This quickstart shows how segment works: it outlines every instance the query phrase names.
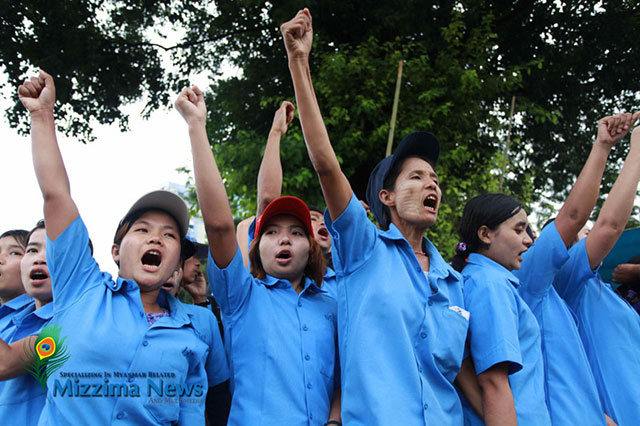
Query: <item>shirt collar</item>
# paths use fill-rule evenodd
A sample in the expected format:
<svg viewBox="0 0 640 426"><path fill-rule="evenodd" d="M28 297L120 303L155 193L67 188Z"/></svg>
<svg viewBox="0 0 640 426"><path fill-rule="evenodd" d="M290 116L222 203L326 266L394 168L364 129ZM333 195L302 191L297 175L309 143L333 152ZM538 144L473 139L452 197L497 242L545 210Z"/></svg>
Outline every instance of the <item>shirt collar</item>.
<svg viewBox="0 0 640 426"><path fill-rule="evenodd" d="M16 310L20 309L24 307L34 300L32 297L26 293L23 293L4 304L0 307L5 307L13 309L11 310Z"/></svg>
<svg viewBox="0 0 640 426"><path fill-rule="evenodd" d="M261 280L265 286L270 288L279 285L285 285L291 288L291 284L289 280L277 278L269 275L265 273L266 277L264 280ZM309 278L305 276L305 281L303 289L301 294L311 288L312 291L320 293L328 293L324 289L317 286L314 281Z"/></svg>
<svg viewBox="0 0 640 426"><path fill-rule="evenodd" d="M423 236L422 245L424 252L428 255L430 264L429 274L437 278L460 280L461 278L460 274L456 271L448 264L446 263L437 249L429 239ZM392 222L387 231L382 231L380 235L383 239L398 241L403 241L409 247L409 243L397 227Z"/></svg>
<svg viewBox="0 0 640 426"><path fill-rule="evenodd" d="M519 279L515 277L512 272L508 270L503 266L491 259L481 254L475 253L470 253L468 260L468 264L473 265L480 267L487 268L491 268L496 275L498 274L511 282L515 287L519 287L520 285Z"/></svg>
<svg viewBox="0 0 640 426"><path fill-rule="evenodd" d="M42 320L46 321L50 320L53 316L53 302L50 302L38 309L35 308L35 301L33 301L23 309L15 314L13 318L12 322L17 325L21 324L26 318L32 315L37 317Z"/></svg>

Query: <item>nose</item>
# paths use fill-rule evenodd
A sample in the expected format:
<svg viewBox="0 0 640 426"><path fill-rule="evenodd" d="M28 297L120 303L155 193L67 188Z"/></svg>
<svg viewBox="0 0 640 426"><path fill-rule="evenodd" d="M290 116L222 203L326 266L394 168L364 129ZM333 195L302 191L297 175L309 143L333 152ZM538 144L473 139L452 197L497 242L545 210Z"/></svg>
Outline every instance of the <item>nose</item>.
<svg viewBox="0 0 640 426"><path fill-rule="evenodd" d="M278 245L290 245L291 243L291 241L289 235L286 233L281 233L281 235L278 243L280 244Z"/></svg>
<svg viewBox="0 0 640 426"><path fill-rule="evenodd" d="M523 242L524 244L527 248L531 246L533 242L533 241L529 235L525 233L526 234L525 238Z"/></svg>

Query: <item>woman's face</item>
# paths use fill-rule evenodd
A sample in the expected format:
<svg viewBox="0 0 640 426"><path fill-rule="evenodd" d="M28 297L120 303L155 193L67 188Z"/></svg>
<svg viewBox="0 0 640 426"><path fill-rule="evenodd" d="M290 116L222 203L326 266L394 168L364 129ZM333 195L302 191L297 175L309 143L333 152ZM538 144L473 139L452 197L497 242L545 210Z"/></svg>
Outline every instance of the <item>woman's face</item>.
<svg viewBox="0 0 640 426"><path fill-rule="evenodd" d="M265 272L273 277L287 279L293 283L301 279L309 259L310 246L304 225L295 217L287 215L279 215L273 217L264 227L259 244L260 259Z"/></svg>
<svg viewBox="0 0 640 426"><path fill-rule="evenodd" d="M531 246L532 241L526 231L528 223L526 213L523 208L520 211L504 222L495 230L490 230L485 228L483 233L482 227L478 232L480 240L484 242L488 247L480 252L498 263L510 271L519 269L521 265L522 259L521 255Z"/></svg>
<svg viewBox="0 0 640 426"><path fill-rule="evenodd" d="M21 261L24 255L24 249L11 235L0 239L0 300L4 303L16 297L24 292L21 276Z"/></svg>
<svg viewBox="0 0 640 426"><path fill-rule="evenodd" d="M426 228L432 226L437 219L439 203L441 199L441 192L438 177L433 168L427 161L416 157L410 157L405 159L400 172L395 182L393 190L389 191L383 189L380 194L381 201L390 208L392 220L397 225L398 220L414 226Z"/></svg>
<svg viewBox="0 0 640 426"><path fill-rule="evenodd" d="M177 222L169 214L159 211L152 210L145 213L134 222L123 238L120 245L114 245L112 249L113 258L120 265L119 274L122 278L135 280L142 292L152 291L157 289L169 279L178 268L180 259L181 245L179 228Z"/></svg>
<svg viewBox="0 0 640 426"><path fill-rule="evenodd" d="M45 229L41 228L34 231L31 235L27 244L26 252L21 262L22 280L25 289L28 294L42 304L49 303L52 299L52 287L51 280L46 261L46 236Z"/></svg>

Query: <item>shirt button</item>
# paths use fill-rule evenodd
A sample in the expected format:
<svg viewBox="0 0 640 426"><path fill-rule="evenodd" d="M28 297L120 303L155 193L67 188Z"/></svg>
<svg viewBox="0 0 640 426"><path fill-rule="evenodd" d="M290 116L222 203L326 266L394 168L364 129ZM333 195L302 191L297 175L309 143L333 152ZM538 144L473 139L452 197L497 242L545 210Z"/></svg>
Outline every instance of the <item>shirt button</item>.
<svg viewBox="0 0 640 426"><path fill-rule="evenodd" d="M144 347L145 345L145 347L149 345L147 344L149 344L147 340L144 340L142 343Z"/></svg>
<svg viewBox="0 0 640 426"><path fill-rule="evenodd" d="M424 339L428 336L427 335L425 332L421 332L423 333L420 333L420 337L423 339Z"/></svg>
<svg viewBox="0 0 640 426"><path fill-rule="evenodd" d="M313 416L310 412L309 417L310 420L313 419Z"/></svg>
<svg viewBox="0 0 640 426"><path fill-rule="evenodd" d="M116 418L119 419L123 419L124 417L124 413L121 412L117 414Z"/></svg>
<svg viewBox="0 0 640 426"><path fill-rule="evenodd" d="M418 370L421 374L422 370L422 368L419 364L418 366Z"/></svg>
<svg viewBox="0 0 640 426"><path fill-rule="evenodd" d="M140 312L140 317L144 317L145 316L144 312Z"/></svg>
<svg viewBox="0 0 640 426"><path fill-rule="evenodd" d="M309 389L313 388L312 387L312 386L309 382L307 385L308 390Z"/></svg>
<svg viewBox="0 0 640 426"><path fill-rule="evenodd" d="M301 301L298 301L298 306L301 307L302 305Z"/></svg>
<svg viewBox="0 0 640 426"><path fill-rule="evenodd" d="M428 409L428 404L425 403L423 407L425 411L426 410Z"/></svg>
<svg viewBox="0 0 640 426"><path fill-rule="evenodd" d="M305 355L305 360L308 360L306 361L310 360L310 355L306 354L308 355Z"/></svg>
<svg viewBox="0 0 640 426"><path fill-rule="evenodd" d="M304 331L308 331L308 328L306 324L304 325L302 326L304 327L302 327Z"/></svg>
<svg viewBox="0 0 640 426"><path fill-rule="evenodd" d="M422 272L422 268L419 266L415 269L419 272Z"/></svg>
<svg viewBox="0 0 640 426"><path fill-rule="evenodd" d="M133 377L129 377L128 380L129 384L130 383L134 381L134 378Z"/></svg>
<svg viewBox="0 0 640 426"><path fill-rule="evenodd" d="M433 302L432 300L429 300L428 303L429 306L432 306Z"/></svg>

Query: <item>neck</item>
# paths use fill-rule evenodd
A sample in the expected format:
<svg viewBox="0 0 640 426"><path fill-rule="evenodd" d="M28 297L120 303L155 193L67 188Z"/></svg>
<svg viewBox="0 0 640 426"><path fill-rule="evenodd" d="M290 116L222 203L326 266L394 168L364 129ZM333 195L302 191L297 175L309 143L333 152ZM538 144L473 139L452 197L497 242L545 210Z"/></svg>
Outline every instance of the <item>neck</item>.
<svg viewBox="0 0 640 426"><path fill-rule="evenodd" d="M52 301L52 299L48 299L44 300L35 299L35 306L36 310L46 305Z"/></svg>
<svg viewBox="0 0 640 426"><path fill-rule="evenodd" d="M426 227L422 227L409 224L405 222L400 221L396 222L393 222L402 234L407 241L408 241L414 252L418 252L419 253L423 252L422 242L425 230L426 232Z"/></svg>
<svg viewBox="0 0 640 426"><path fill-rule="evenodd" d="M292 286L294 290L298 294L300 294L303 289L303 280L304 276L302 276L295 280L290 280Z"/></svg>
<svg viewBox="0 0 640 426"><path fill-rule="evenodd" d="M146 292L140 292L140 296L143 307L145 313L162 313L163 309L159 306L158 301L158 296L160 288L154 290Z"/></svg>
<svg viewBox="0 0 640 426"><path fill-rule="evenodd" d="M25 293L23 292L21 292L16 294L0 297L0 305L3 305L21 295Z"/></svg>

